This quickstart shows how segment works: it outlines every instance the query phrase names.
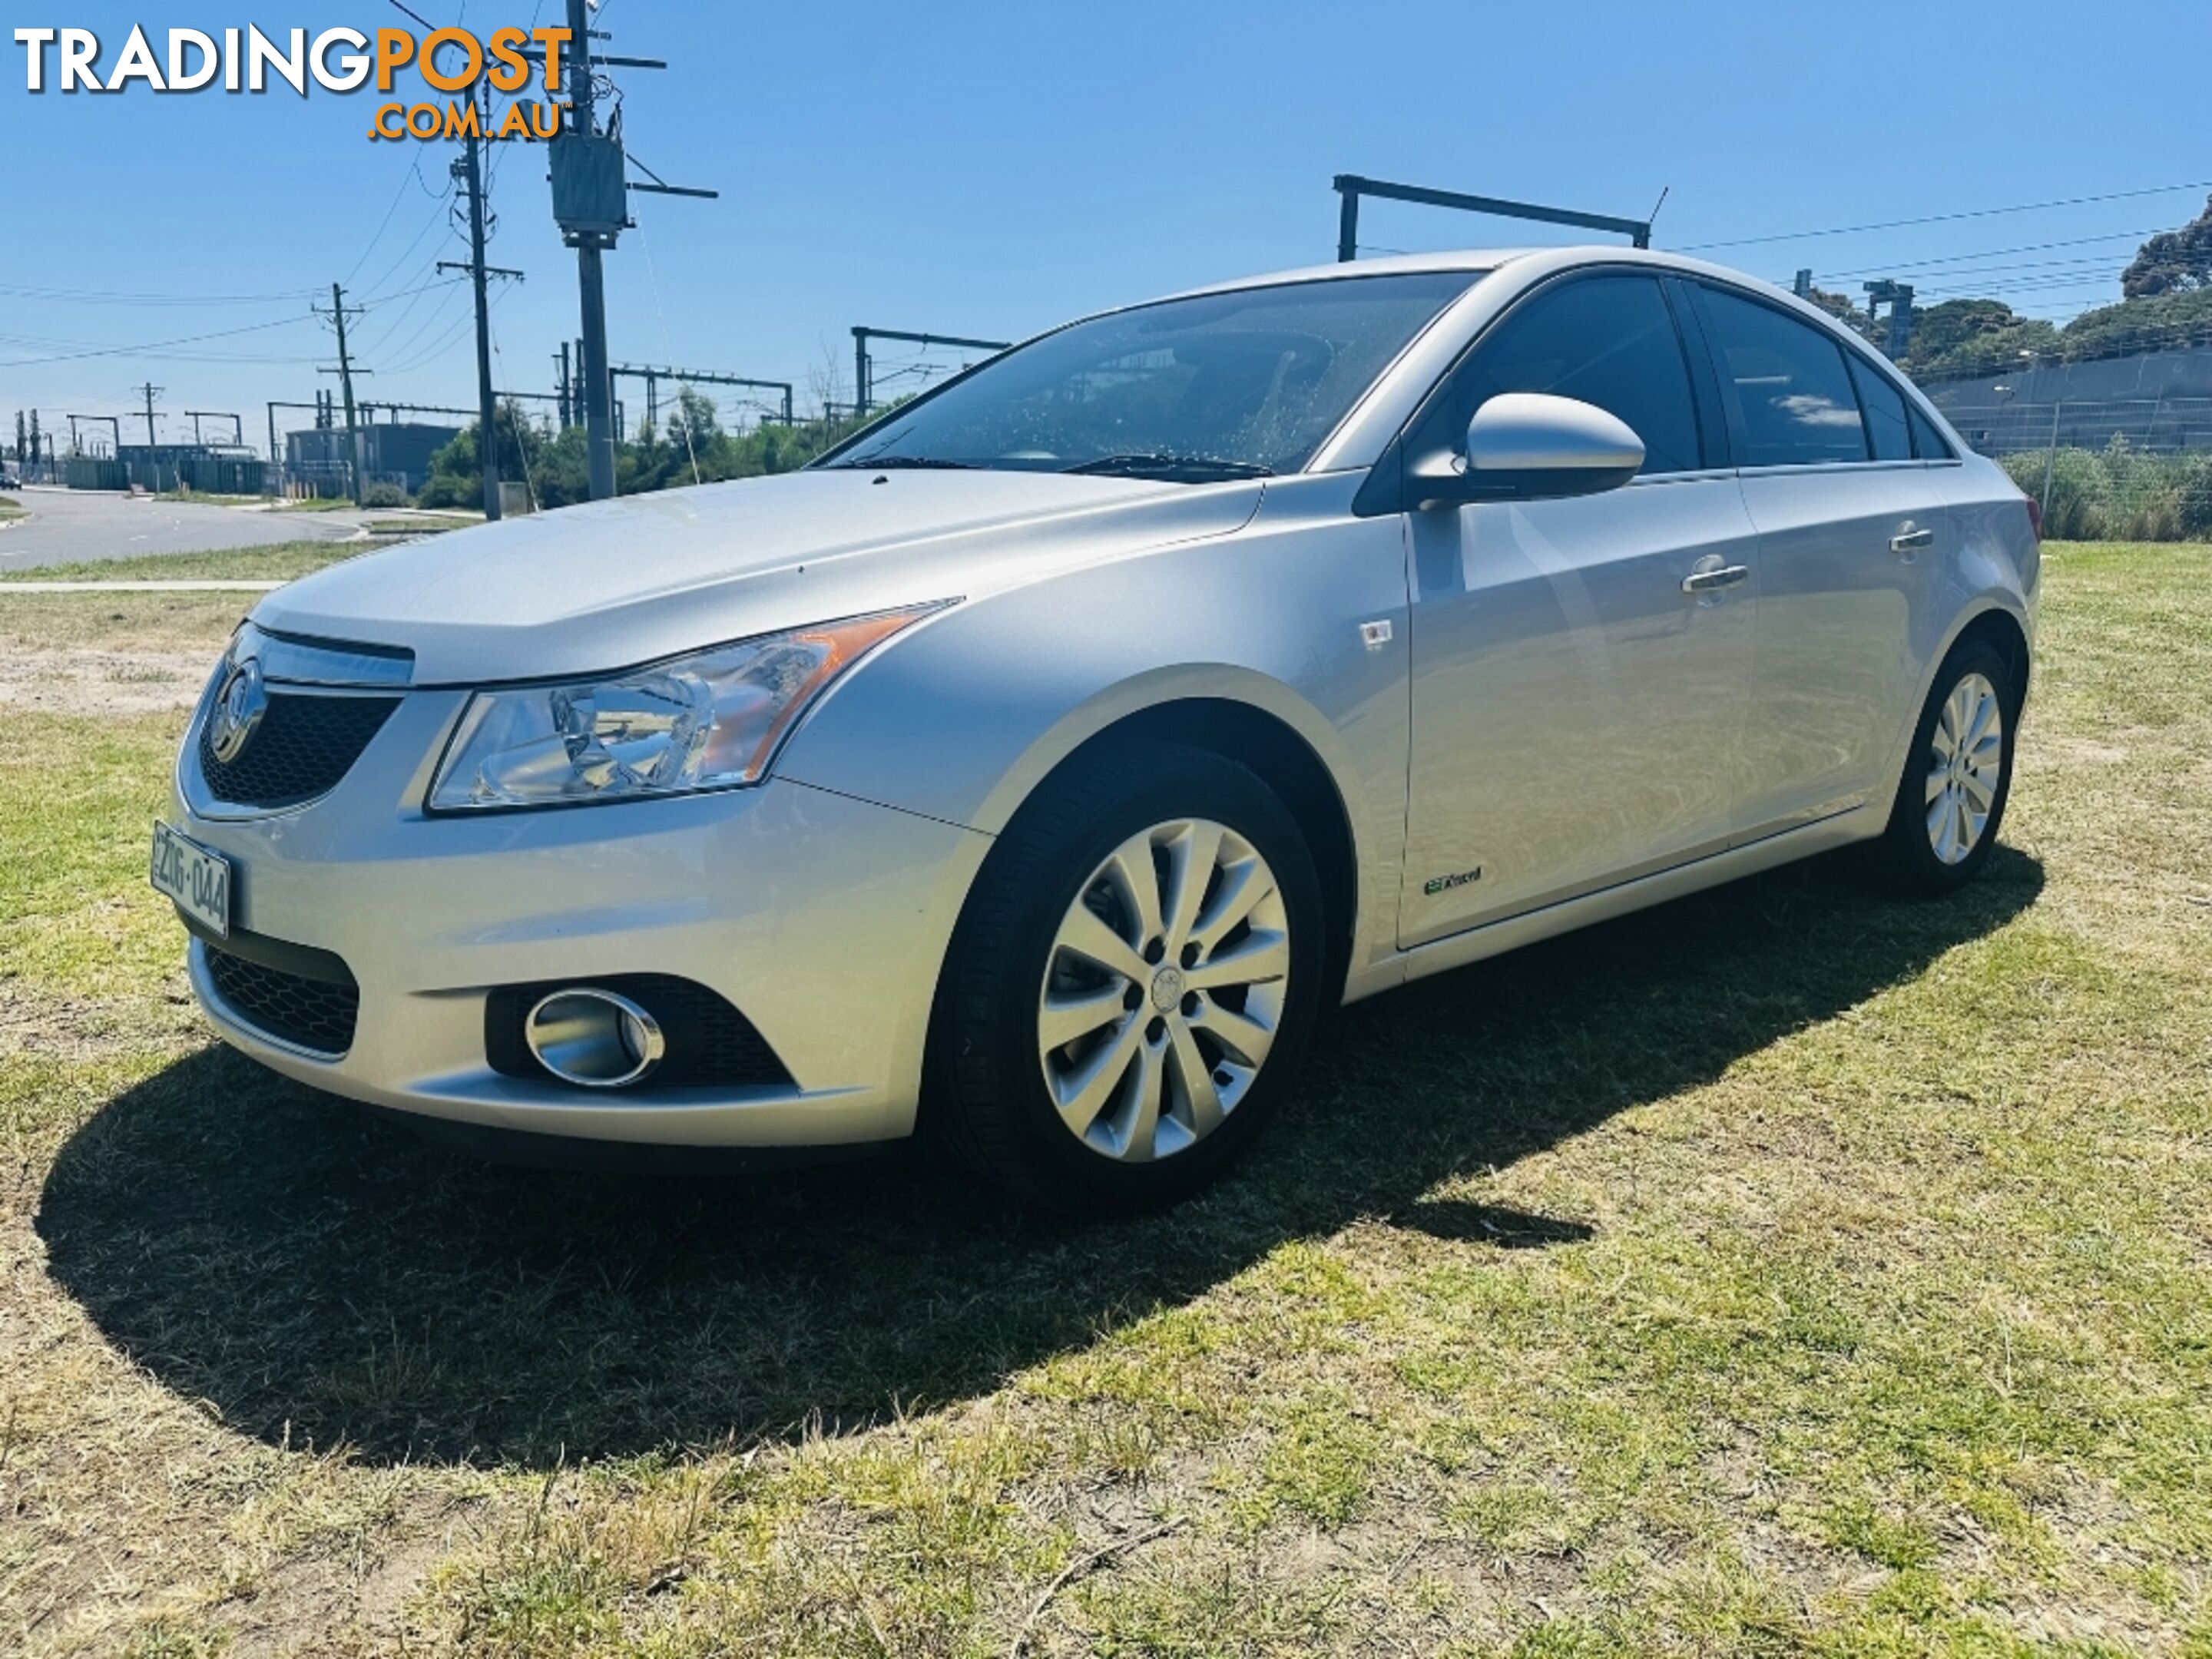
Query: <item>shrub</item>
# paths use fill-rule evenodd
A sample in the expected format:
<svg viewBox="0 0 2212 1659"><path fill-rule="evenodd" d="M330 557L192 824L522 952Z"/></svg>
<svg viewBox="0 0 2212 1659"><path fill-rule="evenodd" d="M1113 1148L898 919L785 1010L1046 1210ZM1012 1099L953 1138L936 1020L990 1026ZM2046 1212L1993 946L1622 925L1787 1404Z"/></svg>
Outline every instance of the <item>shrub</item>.
<svg viewBox="0 0 2212 1659"><path fill-rule="evenodd" d="M2187 538L2212 540L2212 453L2187 458L2176 492L2177 515L2180 534Z"/></svg>
<svg viewBox="0 0 2212 1659"><path fill-rule="evenodd" d="M2119 434L2102 452L2075 447L2020 452L2002 459L2008 473L2026 494L2042 499L2049 485L2044 519L2045 534L2057 539L2171 541L2212 535L2212 454L2158 456L2136 450Z"/></svg>

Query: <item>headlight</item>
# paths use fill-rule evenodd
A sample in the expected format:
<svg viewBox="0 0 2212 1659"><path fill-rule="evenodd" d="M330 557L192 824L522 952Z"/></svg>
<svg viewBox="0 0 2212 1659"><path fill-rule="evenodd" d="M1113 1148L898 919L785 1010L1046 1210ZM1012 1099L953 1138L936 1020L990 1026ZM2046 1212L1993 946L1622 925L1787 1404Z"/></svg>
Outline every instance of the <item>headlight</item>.
<svg viewBox="0 0 2212 1659"><path fill-rule="evenodd" d="M763 775L782 737L823 690L872 647L939 606L927 605L761 636L588 683L486 691L472 696L431 789L431 811L456 811L636 799L752 784Z"/></svg>

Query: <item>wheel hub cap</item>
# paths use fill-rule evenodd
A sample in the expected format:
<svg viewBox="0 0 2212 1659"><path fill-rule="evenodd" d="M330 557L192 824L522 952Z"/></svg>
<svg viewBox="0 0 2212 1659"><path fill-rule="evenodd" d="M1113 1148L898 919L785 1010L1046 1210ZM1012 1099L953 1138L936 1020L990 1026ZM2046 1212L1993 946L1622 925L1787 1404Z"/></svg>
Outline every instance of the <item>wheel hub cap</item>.
<svg viewBox="0 0 2212 1659"><path fill-rule="evenodd" d="M1967 858L1984 837L2001 774L2003 753L2002 712L1994 687L1985 676L1975 672L1962 678L1942 705L1931 736L1925 793L1925 823L1931 849L1942 864L1955 865Z"/></svg>
<svg viewBox="0 0 2212 1659"><path fill-rule="evenodd" d="M1048 958L1037 1015L1039 1051L1046 1084L1065 1126L1094 1152L1121 1161L1149 1161L1185 1150L1217 1129L1248 1093L1273 1043L1291 964L1286 909L1272 871L1255 847L1224 825L1198 818L1158 823L1121 844L1091 875L1064 916Z"/></svg>

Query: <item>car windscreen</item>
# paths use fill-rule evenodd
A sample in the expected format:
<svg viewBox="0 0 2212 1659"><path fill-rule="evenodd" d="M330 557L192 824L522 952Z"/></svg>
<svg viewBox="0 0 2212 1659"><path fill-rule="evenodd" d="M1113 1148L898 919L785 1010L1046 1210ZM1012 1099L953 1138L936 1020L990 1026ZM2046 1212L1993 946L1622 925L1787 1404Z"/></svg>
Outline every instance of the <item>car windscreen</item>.
<svg viewBox="0 0 2212 1659"><path fill-rule="evenodd" d="M1418 332L1484 273L1465 270L1378 275L1273 285L1159 302L1079 322L1006 354L892 418L824 464L853 466L961 466L1201 480L1292 472L1304 466L1370 385Z"/></svg>

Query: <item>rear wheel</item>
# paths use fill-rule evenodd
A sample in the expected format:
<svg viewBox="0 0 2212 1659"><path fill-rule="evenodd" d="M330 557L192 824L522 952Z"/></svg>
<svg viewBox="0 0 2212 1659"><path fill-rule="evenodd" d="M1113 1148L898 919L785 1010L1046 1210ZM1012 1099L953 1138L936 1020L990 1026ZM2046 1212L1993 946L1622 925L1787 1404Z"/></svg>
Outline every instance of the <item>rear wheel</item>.
<svg viewBox="0 0 2212 1659"><path fill-rule="evenodd" d="M1312 859L1286 807L1253 772L1218 756L1173 744L1134 742L1099 756L1025 805L988 858L956 932L935 1012L924 1127L971 1169L1014 1196L1049 1208L1137 1208L1170 1201L1204 1184L1243 1150L1278 1106L1319 1005L1323 912Z"/></svg>
<svg viewBox="0 0 2212 1659"><path fill-rule="evenodd" d="M1947 893L1974 878L1990 856L2008 797L2020 698L2011 663L1987 641L1972 639L1955 647L1937 674L1916 730L1887 830L1872 849L1875 872L1885 884L1902 891L1927 895Z"/></svg>

